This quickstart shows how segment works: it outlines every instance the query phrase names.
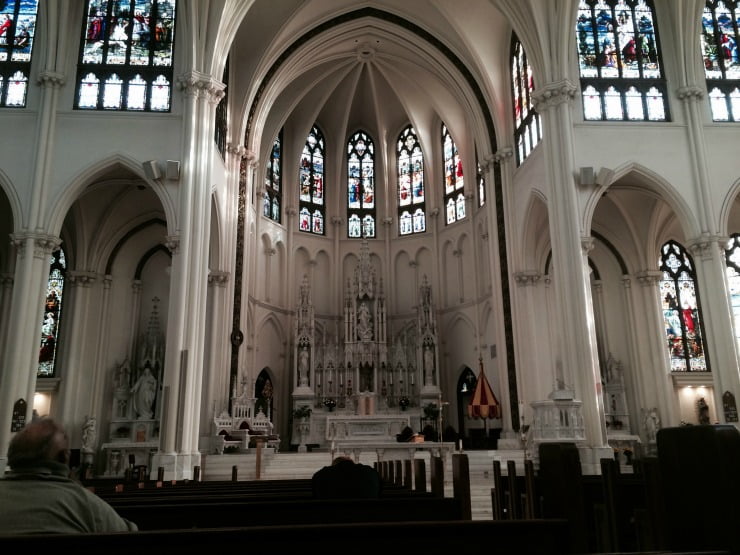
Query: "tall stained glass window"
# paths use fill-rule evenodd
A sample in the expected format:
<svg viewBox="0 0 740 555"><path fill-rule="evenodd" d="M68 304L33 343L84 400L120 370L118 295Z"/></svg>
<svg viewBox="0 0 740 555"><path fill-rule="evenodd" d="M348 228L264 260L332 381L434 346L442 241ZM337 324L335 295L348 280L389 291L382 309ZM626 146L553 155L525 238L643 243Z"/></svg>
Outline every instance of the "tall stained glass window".
<svg viewBox="0 0 740 555"><path fill-rule="evenodd" d="M707 0L702 17L701 43L708 91L713 120L720 121L740 122L740 54L738 50L738 41L740 41L740 2L733 0Z"/></svg>
<svg viewBox="0 0 740 555"><path fill-rule="evenodd" d="M376 234L376 215L374 161L374 144L368 134L363 131L358 131L352 135L347 145L348 161L348 188L347 192L348 220L348 238L354 238L367 237L374 238Z"/></svg>
<svg viewBox="0 0 740 555"><path fill-rule="evenodd" d="M283 131L281 130L274 142L267 164L265 176L265 186L263 192L263 215L278 223L281 223L281 203L282 181L282 139Z"/></svg>
<svg viewBox="0 0 740 555"><path fill-rule="evenodd" d="M82 43L78 67L75 107L79 109L166 112L170 111L173 68L173 54L176 4L176 0L88 0L83 20Z"/></svg>
<svg viewBox="0 0 740 555"><path fill-rule="evenodd" d="M585 120L652 121L669 120L665 82L662 71L657 25L651 0L580 0L576 28L577 43L584 115Z"/></svg>
<svg viewBox="0 0 740 555"><path fill-rule="evenodd" d="M725 254L726 262L726 273L728 280L729 291L734 323L734 329L738 351L740 354L740 234L735 233L731 236L726 246Z"/></svg>
<svg viewBox="0 0 740 555"><path fill-rule="evenodd" d="M441 137L444 165L444 177L445 181L444 194L444 203L446 214L446 224L450 224L465 218L466 214L464 190L464 179L462 162L459 155L457 147L450 133L445 124L442 124Z"/></svg>
<svg viewBox="0 0 740 555"><path fill-rule="evenodd" d="M33 43L35 37L36 19L38 0L5 0L0 2L0 107L25 107L27 93Z"/></svg>
<svg viewBox="0 0 740 555"><path fill-rule="evenodd" d="M64 251L60 249L51 254L50 268L46 292L46 297L41 328L41 338L37 373L38 377L54 377L59 333L59 328L63 298L66 269L66 263Z"/></svg>
<svg viewBox="0 0 740 555"><path fill-rule="evenodd" d="M325 142L321 131L314 124L306 140L301 157L299 176L300 187L299 196L299 230L320 235L325 235L325 199L324 178Z"/></svg>
<svg viewBox="0 0 740 555"><path fill-rule="evenodd" d="M683 247L675 241L670 241L663 245L659 262L663 274L660 283L660 291L665 328L667 347L670 355L671 371L708 371L709 368L704 349L701 312L695 278L692 259Z"/></svg>
<svg viewBox="0 0 740 555"><path fill-rule="evenodd" d="M399 235L405 235L424 232L426 228L424 166L423 152L413 127L409 125L400 134L397 143L398 197L398 207Z"/></svg>
<svg viewBox="0 0 740 555"><path fill-rule="evenodd" d="M515 34L512 38L511 59L511 73L514 110L516 155L517 165L521 164L542 138L542 131L540 117L532 105L531 97L534 89L534 81L532 72L525 51Z"/></svg>

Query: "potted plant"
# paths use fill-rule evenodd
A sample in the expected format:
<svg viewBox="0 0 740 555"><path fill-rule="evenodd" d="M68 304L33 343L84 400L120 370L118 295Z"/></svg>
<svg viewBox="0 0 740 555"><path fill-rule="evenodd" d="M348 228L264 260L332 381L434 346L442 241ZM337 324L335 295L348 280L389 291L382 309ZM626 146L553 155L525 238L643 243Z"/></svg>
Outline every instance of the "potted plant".
<svg viewBox="0 0 740 555"><path fill-rule="evenodd" d="M293 414L294 418L300 420L304 420L311 416L312 410L310 406L306 405L302 405L294 409Z"/></svg>
<svg viewBox="0 0 740 555"><path fill-rule="evenodd" d="M408 406L409 406L410 402L409 398L406 396L402 396L399 400L399 405L402 411L405 411Z"/></svg>

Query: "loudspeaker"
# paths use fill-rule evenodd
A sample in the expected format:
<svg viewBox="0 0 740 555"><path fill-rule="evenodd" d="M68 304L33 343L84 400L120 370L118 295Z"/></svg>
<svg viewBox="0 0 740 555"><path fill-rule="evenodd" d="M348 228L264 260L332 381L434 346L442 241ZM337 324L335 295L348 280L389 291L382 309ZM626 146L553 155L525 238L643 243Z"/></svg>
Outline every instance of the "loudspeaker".
<svg viewBox="0 0 740 555"><path fill-rule="evenodd" d="M178 180L180 175L180 161L168 160L166 162L166 178L169 180Z"/></svg>
<svg viewBox="0 0 740 555"><path fill-rule="evenodd" d="M594 168L592 167L580 167L579 182L581 186L587 186L594 185L595 181Z"/></svg>
<svg viewBox="0 0 740 555"><path fill-rule="evenodd" d="M156 180L161 178L161 174L157 160L150 160L142 163L142 166L145 173L146 177L152 180Z"/></svg>

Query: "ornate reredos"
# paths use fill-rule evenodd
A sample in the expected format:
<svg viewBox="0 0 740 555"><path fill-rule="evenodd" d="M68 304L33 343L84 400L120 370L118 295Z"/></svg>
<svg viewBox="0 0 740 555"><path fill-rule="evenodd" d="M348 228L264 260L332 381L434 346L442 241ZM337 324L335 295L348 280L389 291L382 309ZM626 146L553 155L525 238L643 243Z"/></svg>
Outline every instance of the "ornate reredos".
<svg viewBox="0 0 740 555"><path fill-rule="evenodd" d="M375 296L376 280L376 272L370 260L369 246L367 240L363 239L361 245L359 262L355 269L354 276L354 280L355 298L361 298L366 297L371 299Z"/></svg>

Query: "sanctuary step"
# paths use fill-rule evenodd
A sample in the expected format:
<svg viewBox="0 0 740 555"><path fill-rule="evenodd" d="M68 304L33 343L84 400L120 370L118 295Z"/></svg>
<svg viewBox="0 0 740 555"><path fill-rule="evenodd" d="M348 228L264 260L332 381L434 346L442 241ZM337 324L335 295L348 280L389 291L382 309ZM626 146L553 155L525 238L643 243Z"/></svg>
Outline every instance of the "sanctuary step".
<svg viewBox="0 0 740 555"><path fill-rule="evenodd" d="M490 491L493 486L493 460L500 460L505 474L507 462L511 460L515 461L517 474L524 474L524 452L520 450L482 450L480 451L465 451L469 464L472 516L472 520L490 520L493 516ZM267 450L262 453L261 470L261 480L309 478L322 467L331 464L331 453L327 451L304 453L277 453ZM202 472L203 480L231 480L233 465L237 466L237 480L256 480L256 454L251 450L245 454L205 455L202 460ZM452 456L447 456L445 462L445 497L453 497L452 468ZM430 453L420 452L415 456L426 461L427 491L431 490ZM377 460L377 456L371 452L363 452L360 456L360 462L372 466Z"/></svg>

